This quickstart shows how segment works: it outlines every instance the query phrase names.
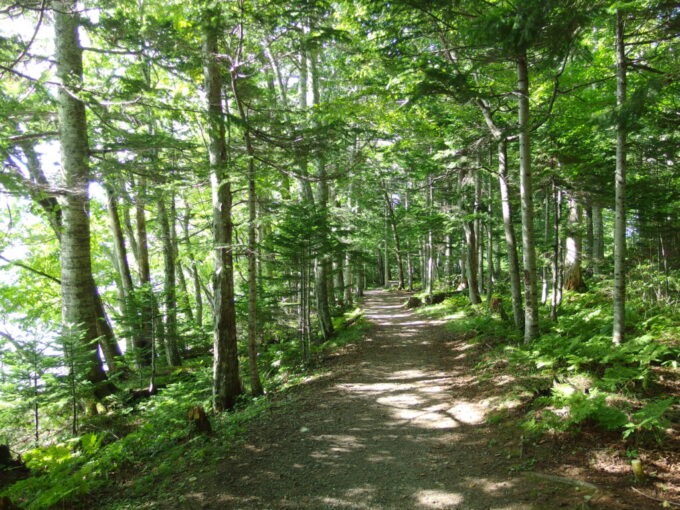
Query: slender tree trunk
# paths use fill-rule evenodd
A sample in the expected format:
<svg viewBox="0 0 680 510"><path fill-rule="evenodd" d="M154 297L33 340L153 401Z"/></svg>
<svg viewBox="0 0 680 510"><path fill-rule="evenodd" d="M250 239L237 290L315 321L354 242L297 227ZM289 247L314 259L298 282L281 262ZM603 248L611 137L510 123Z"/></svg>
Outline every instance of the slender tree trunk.
<svg viewBox="0 0 680 510"><path fill-rule="evenodd" d="M446 283L446 287L449 288L453 285L454 269L453 244L453 236L449 233L445 236L446 250L445 254L446 262L445 273Z"/></svg>
<svg viewBox="0 0 680 510"><path fill-rule="evenodd" d="M594 235L593 212L593 208L591 204L588 204L585 210L586 212L586 230L585 255L587 267L586 271L589 276L592 276L593 272L594 248Z"/></svg>
<svg viewBox="0 0 680 510"><path fill-rule="evenodd" d="M234 299L232 228L232 196L230 178L227 171L228 160L222 98L222 87L221 70L216 59L218 52L219 16L215 10L209 10L205 15L203 56L208 118L209 153L213 210L213 233L215 266L213 307L214 325L213 402L214 409L219 412L232 408L243 391L240 379L237 346L236 315Z"/></svg>
<svg viewBox="0 0 680 510"><path fill-rule="evenodd" d="M476 246L476 251L475 255L477 270L478 297L484 293L484 264L483 257L484 249L483 242L481 214L482 208L482 183L480 171L474 170L474 184L475 188L474 197L474 206L473 211L475 219L473 223L474 229L474 235Z"/></svg>
<svg viewBox="0 0 680 510"><path fill-rule="evenodd" d="M195 314L195 319L197 326L202 327L203 323L203 306L202 283L198 269L198 266L193 251L190 232L189 223L191 213L189 203L184 199L186 210L185 215L181 224L182 226L184 241L184 246L188 260L189 260L191 277L193 284L193 292L196 309Z"/></svg>
<svg viewBox="0 0 680 510"><path fill-rule="evenodd" d="M78 36L78 16L76 2L68 0L54 2L55 24L55 42L58 78L61 83L58 93L58 113L60 136L62 167L65 177L66 192L62 206L63 220L61 251L61 271L62 317L64 328L64 335L81 341L90 359L86 377L94 386L94 396L100 400L113 392L115 388L108 380L98 357L96 345L92 343L99 335L97 323L98 315L95 297L96 293L91 265L88 185L89 175L89 153L85 107L79 97L82 84L82 52Z"/></svg>
<svg viewBox="0 0 680 510"><path fill-rule="evenodd" d="M335 293L337 294L336 301L337 305L341 310L345 305L345 294L346 296L345 288L346 284L345 279L345 273L343 265L347 254L340 252L335 259L335 267L333 272Z"/></svg>
<svg viewBox="0 0 680 510"><path fill-rule="evenodd" d="M549 254L550 227L551 227L550 220L550 202L553 195L549 185L547 185L545 190L544 205L544 219L543 223L544 227L543 236L543 243L545 247L544 263L542 265L542 279L541 304L543 305L547 302L549 286L549 265L550 261Z"/></svg>
<svg viewBox="0 0 680 510"><path fill-rule="evenodd" d="M138 266L141 289L139 296L140 317L141 321L139 343L136 347L136 355L141 366L150 366L152 353L156 333L153 324L158 315L154 293L151 284L148 243L146 224L145 197L146 182L143 178L139 184L139 190L137 194L135 206L136 229L137 233Z"/></svg>
<svg viewBox="0 0 680 510"><path fill-rule="evenodd" d="M599 275L601 271L601 267L604 255L604 230L602 214L602 207L598 204L592 204L593 228L593 275Z"/></svg>
<svg viewBox="0 0 680 510"><path fill-rule="evenodd" d="M390 285L390 271L389 248L389 221L388 217L387 204L384 207L384 218L383 241L383 253L382 258L384 269L383 267L384 278L383 285L385 289L389 289Z"/></svg>
<svg viewBox="0 0 680 510"><path fill-rule="evenodd" d="M330 293L328 284L332 265L331 253L322 253L317 261L315 276L315 287L317 310L323 338L327 339L333 334L333 325L329 302ZM317 206L322 213L323 223L328 224L329 183L326 171L326 163L323 155L320 151L316 159L318 177L317 192ZM309 76L312 94L312 99L314 107L320 103L320 92L316 50L311 50L308 56L309 62Z"/></svg>
<svg viewBox="0 0 680 510"><path fill-rule="evenodd" d="M352 291L354 283L353 280L353 271L352 256L349 250L345 252L344 269L340 268L344 273L344 304L350 308L353 304L353 293Z"/></svg>
<svg viewBox="0 0 680 510"><path fill-rule="evenodd" d="M105 360L110 373L118 372L124 369L122 362L123 355L112 328L105 310L103 303L95 282L92 287L94 292L95 310L97 315L96 322L97 332L99 340L99 345L104 355Z"/></svg>
<svg viewBox="0 0 680 510"><path fill-rule="evenodd" d="M424 254L424 272L426 275L425 290L428 295L432 295L434 284L434 245L433 232L431 226L428 229L426 247ZM433 215L434 189L431 175L428 175L427 182L427 201L426 206L429 214Z"/></svg>
<svg viewBox="0 0 680 510"><path fill-rule="evenodd" d="M407 262L407 282L409 291L413 291L414 273L414 266L411 252L410 248L410 244L407 239L406 246L407 255L406 253ZM406 191L404 195L404 206L407 213L408 213L410 206L410 196L409 191L410 183L407 183L407 187Z"/></svg>
<svg viewBox="0 0 680 510"><path fill-rule="evenodd" d="M463 225L466 244L466 259L465 263L469 297L472 304L479 304L481 300L479 293L478 276L478 261L477 256L478 254L476 236L473 222L469 221L464 221Z"/></svg>
<svg viewBox="0 0 680 510"><path fill-rule="evenodd" d="M524 340L527 344L538 336L538 308L536 262L534 235L532 178L529 115L529 92L528 69L526 52L517 59L519 109L520 195L521 201L522 223L523 265L524 275L525 301Z"/></svg>
<svg viewBox="0 0 680 510"><path fill-rule="evenodd" d="M247 245L248 279L248 349L251 395L258 396L264 393L259 373L257 361L259 337L258 333L257 284L257 208L258 198L256 184L255 152L252 142L246 109L238 92L237 72L231 72L231 86L241 119L244 123L244 139L248 156L248 240ZM237 71L241 64L241 57L244 32L242 21L239 25L239 43L234 67Z"/></svg>
<svg viewBox="0 0 680 510"><path fill-rule="evenodd" d="M491 218L493 218L493 198L492 183L490 179L488 182L488 194L489 212L487 226L487 263L488 267L487 270L488 274L487 287L487 300L490 304L493 297L494 285L494 268L493 264L494 260L493 254L494 238Z"/></svg>
<svg viewBox="0 0 680 510"><path fill-rule="evenodd" d="M626 195L626 168L627 134L626 121L623 117L622 107L626 100L627 76L627 66L625 54L624 27L624 16L620 9L616 11L616 63L617 89L616 96L618 110L616 152L614 246L614 270L613 327L612 340L614 344L621 344L625 339L626 272L625 266L626 256Z"/></svg>
<svg viewBox="0 0 680 510"><path fill-rule="evenodd" d="M160 196L158 202L158 218L161 229L161 237L163 248L164 272L164 303L165 307L164 340L166 359L169 366L177 366L181 365L181 358L178 347L176 280L176 258L172 241L171 224L164 197Z"/></svg>
<svg viewBox="0 0 680 510"><path fill-rule="evenodd" d="M393 236L395 243L395 249L397 261L399 280L399 288L400 290L405 288L405 281L401 242L394 212L393 205L387 192L387 189L383 182L383 195L385 202L387 217Z"/></svg>
<svg viewBox="0 0 680 510"><path fill-rule="evenodd" d="M560 225L562 213L561 214L562 192L553 184L553 188L555 197L554 204L555 209L554 214L554 235L552 265L552 285L551 308L551 320L556 322L558 309L561 302L561 295L562 293L560 263L561 256L560 243Z"/></svg>

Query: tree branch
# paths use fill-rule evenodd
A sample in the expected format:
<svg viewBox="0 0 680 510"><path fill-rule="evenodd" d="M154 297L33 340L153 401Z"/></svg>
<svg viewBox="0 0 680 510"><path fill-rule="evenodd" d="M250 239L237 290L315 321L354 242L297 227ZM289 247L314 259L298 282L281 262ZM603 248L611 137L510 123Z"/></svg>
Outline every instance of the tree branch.
<svg viewBox="0 0 680 510"><path fill-rule="evenodd" d="M13 265L22 268L40 276L42 276L60 285L61 285L61 280L48 274L19 262L8 259L0 254L0 259L6 262L11 265Z"/></svg>

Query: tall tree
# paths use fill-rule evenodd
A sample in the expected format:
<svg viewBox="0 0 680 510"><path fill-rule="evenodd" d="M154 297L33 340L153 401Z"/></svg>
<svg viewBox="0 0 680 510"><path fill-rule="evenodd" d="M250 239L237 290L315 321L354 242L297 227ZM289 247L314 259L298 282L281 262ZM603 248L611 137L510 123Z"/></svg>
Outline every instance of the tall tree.
<svg viewBox="0 0 680 510"><path fill-rule="evenodd" d="M617 9L615 20L616 83L616 102L618 109L618 114L616 126L616 158L615 181L615 211L614 234L614 269L613 324L612 341L617 345L625 340L625 316L626 282L625 266L626 248L626 157L627 128L622 110L626 100L627 84L627 69L625 51L625 27L624 14L621 9Z"/></svg>
<svg viewBox="0 0 680 510"><path fill-rule="evenodd" d="M55 43L57 62L57 76L60 83L58 95L58 110L61 158L66 190L62 207L63 223L61 248L62 314L65 335L72 338L81 338L89 352L91 360L87 376L89 381L93 383L95 396L100 399L111 393L115 389L108 380L99 360L96 343L98 337L96 292L91 265L88 182L89 178L89 149L85 106L81 97L83 93L82 80L82 51L78 37L79 17L76 1L56 1L53 6L55 17Z"/></svg>
<svg viewBox="0 0 680 510"><path fill-rule="evenodd" d="M237 345L236 314L234 296L232 197L230 177L228 170L228 158L222 94L223 86L221 71L218 61L218 37L221 25L221 17L218 9L206 9L203 14L203 28L204 36L203 49L205 88L207 101L208 133L209 144L208 148L211 173L211 182L213 209L214 275L213 321L214 351L213 374L213 406L217 412L232 408L238 397L243 391L239 373Z"/></svg>

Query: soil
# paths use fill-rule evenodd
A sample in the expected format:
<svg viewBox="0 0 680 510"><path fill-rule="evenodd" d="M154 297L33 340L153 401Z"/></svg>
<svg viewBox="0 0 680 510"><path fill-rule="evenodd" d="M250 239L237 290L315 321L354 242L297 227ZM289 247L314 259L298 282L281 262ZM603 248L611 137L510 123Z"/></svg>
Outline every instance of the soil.
<svg viewBox="0 0 680 510"><path fill-rule="evenodd" d="M424 318L403 306L409 295L397 292L369 291L364 304L367 318L373 325L363 342L333 357L328 376L302 385L277 400L268 412L251 422L243 442L226 451L224 461L208 471L185 474L191 488L178 498L168 495L166 502L157 502L152 508L253 509L354 509L358 510L407 509L512 510L661 508L660 504L629 490L587 484L592 472L579 444L544 441L526 447L517 428L495 425L486 417L503 393L503 378L481 378L475 370L483 347L473 345L445 330L442 322Z"/></svg>

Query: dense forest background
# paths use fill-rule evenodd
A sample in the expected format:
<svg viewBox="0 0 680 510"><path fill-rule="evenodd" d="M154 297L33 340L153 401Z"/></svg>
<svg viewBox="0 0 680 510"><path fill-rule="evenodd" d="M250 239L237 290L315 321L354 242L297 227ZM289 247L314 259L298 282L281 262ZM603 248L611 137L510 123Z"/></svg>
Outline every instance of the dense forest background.
<svg viewBox="0 0 680 510"><path fill-rule="evenodd" d="M500 348L518 365L550 382L540 401L547 410L531 427L565 431L588 419L631 440L661 439L673 416L680 319L679 47L680 11L670 0L370 1L221 2L20 0L0 3L0 159L0 350L0 441L23 455L37 475L16 485L13 497L40 509L93 490L97 476L69 477L76 469L112 471L125 455L149 456L185 433L186 408L214 415L213 426L224 432L232 426L224 411L249 412L312 366L321 351L360 335L363 326L357 302L369 286L413 290L409 304L468 310L464 330Z"/></svg>

